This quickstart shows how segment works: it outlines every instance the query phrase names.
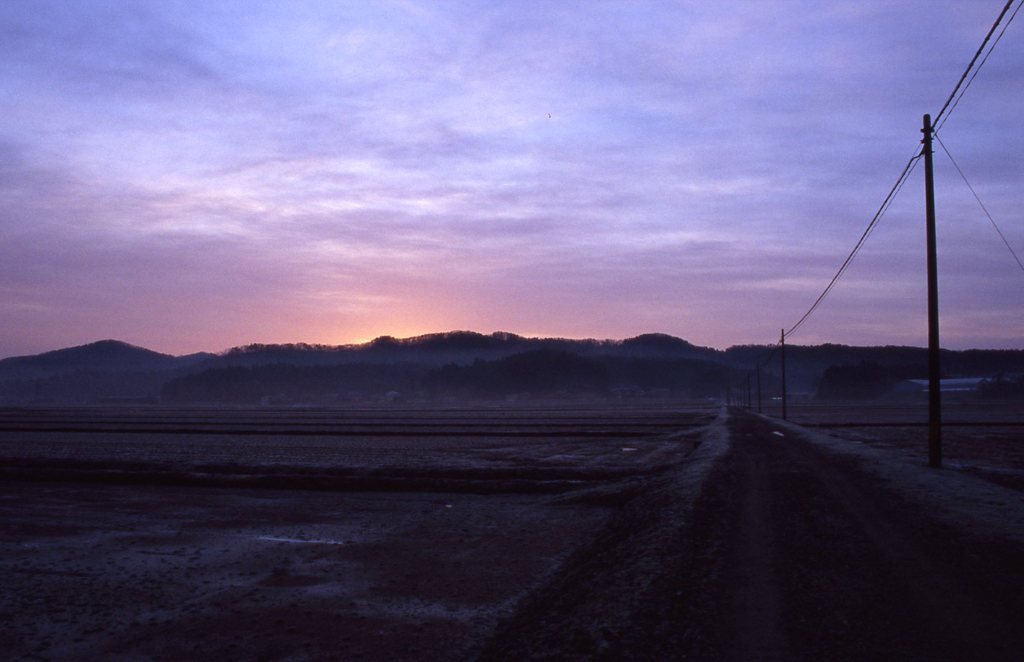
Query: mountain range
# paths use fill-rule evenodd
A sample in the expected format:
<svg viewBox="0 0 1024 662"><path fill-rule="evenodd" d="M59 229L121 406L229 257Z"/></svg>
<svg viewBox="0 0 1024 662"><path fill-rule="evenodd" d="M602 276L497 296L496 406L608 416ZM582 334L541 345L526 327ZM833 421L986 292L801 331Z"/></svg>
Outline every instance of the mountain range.
<svg viewBox="0 0 1024 662"><path fill-rule="evenodd" d="M769 346L745 345L721 350L698 346L671 335L653 333L622 340L531 338L503 332L487 334L459 330L401 339L385 335L367 343L335 346L303 344L251 344L219 352L172 356L111 339L49 352L0 360L0 404L125 402L327 404L384 399L423 400L561 396L646 397L659 396L716 397L760 362L766 383L777 381L779 353ZM795 391L815 392L829 368L862 365L878 366L888 381L926 376L926 349L911 347L860 347L828 345L786 347L788 384ZM1024 372L1024 350L969 350L942 352L945 376L989 376Z"/></svg>

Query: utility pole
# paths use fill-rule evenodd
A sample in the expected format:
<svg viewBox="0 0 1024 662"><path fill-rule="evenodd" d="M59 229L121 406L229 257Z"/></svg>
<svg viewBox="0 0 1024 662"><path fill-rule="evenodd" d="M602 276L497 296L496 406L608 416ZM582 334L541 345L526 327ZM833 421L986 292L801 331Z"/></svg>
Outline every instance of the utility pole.
<svg viewBox="0 0 1024 662"><path fill-rule="evenodd" d="M781 358L781 387L782 409L782 420L788 420L787 411L787 397L786 374L785 343L785 329L783 328L781 332L780 343L781 350L780 354Z"/></svg>
<svg viewBox="0 0 1024 662"><path fill-rule="evenodd" d="M929 441L929 467L942 467L940 358L936 236L935 202L934 195L932 138L934 130L929 113L923 116L923 152L925 165L926 221L928 305L928 362L929 384L929 414L928 419Z"/></svg>
<svg viewBox="0 0 1024 662"><path fill-rule="evenodd" d="M748 410L750 409L752 400L751 397L751 376L749 371L746 376L746 401L745 405Z"/></svg>
<svg viewBox="0 0 1024 662"><path fill-rule="evenodd" d="M761 382L761 378L760 365L756 363L756 377L757 399L757 410L759 414L762 413L762 399Z"/></svg>

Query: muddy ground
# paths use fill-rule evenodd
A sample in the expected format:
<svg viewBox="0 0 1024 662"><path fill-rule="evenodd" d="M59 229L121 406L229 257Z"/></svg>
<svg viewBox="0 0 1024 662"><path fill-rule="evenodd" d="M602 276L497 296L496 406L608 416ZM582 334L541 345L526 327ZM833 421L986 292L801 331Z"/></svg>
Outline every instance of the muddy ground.
<svg viewBox="0 0 1024 662"><path fill-rule="evenodd" d="M608 410L431 415L429 420L392 422L377 412L365 420L299 426L283 440L253 431L254 420L180 420L171 434L165 421L86 419L56 424L18 412L0 424L0 458L6 457L0 488L1 645L16 659L174 659L221 656L244 659L719 660L1017 660L1024 643L1018 615L1024 612L1024 496L960 466L933 471L899 444L880 442L881 430L900 431L875 413L827 432L861 431L864 439L840 438L737 410ZM999 448L1020 442L1011 424Z"/></svg>
<svg viewBox="0 0 1024 662"><path fill-rule="evenodd" d="M538 585L580 541L594 534L608 515L605 507L552 503L549 496L323 492L5 482L0 485L0 537L2 541L0 617L4 622L0 644L11 658L109 659L113 657L176 659L215 658L316 659L460 659L524 593Z"/></svg>
<svg viewBox="0 0 1024 662"><path fill-rule="evenodd" d="M222 417L208 412L8 412L0 420L0 455L5 479L0 481L0 646L11 659L187 659L217 657L248 659L465 659L475 657L500 620L513 614L522 597L546 583L576 548L589 545L611 517L650 481L686 461L715 411L629 408L615 411L379 412L292 413L230 412Z"/></svg>

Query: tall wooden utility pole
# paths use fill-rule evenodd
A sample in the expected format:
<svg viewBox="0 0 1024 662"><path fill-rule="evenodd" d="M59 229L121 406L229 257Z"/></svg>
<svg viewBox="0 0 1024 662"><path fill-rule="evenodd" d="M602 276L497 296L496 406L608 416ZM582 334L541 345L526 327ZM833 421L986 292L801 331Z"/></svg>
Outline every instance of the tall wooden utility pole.
<svg viewBox="0 0 1024 662"><path fill-rule="evenodd" d="M937 271L936 230L934 190L932 137L934 131L929 114L925 114L923 120L923 153L925 165L926 221L928 304L928 362L929 384L929 414L928 419L929 441L929 466L942 467L941 418L941 394Z"/></svg>
<svg viewBox="0 0 1024 662"><path fill-rule="evenodd" d="M785 329L781 329L780 346L781 350L780 354L781 358L781 391L782 413L782 420L788 420L787 413L787 398L786 375L785 342Z"/></svg>

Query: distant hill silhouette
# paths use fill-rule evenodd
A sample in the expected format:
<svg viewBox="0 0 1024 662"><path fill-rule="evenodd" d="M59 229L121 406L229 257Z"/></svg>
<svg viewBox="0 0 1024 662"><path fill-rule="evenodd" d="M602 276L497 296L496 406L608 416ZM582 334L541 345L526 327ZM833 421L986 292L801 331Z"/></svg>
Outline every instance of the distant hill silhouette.
<svg viewBox="0 0 1024 662"><path fill-rule="evenodd" d="M736 346L723 350L697 346L668 334L650 333L622 340L530 338L504 332L483 334L464 330L402 338L383 336L367 343L334 346L309 344L249 344L216 354L204 353L174 357L111 339L46 353L0 360L0 402L11 404L52 403L88 403L114 399L147 398L178 402L303 402L394 397L397 392L404 398L501 397L550 393L600 394L609 397L665 395L717 397L731 380L736 381L772 348L765 346ZM811 394L876 393L882 385L901 379L926 377L926 349L914 347L861 347L829 344L814 346L787 345L787 377L791 391ZM970 350L943 352L944 377L980 377L1024 374L1024 350ZM778 356L762 366L762 381L769 396L778 382ZM823 389L818 389L829 368L834 368ZM869 372L859 368L864 365L877 366ZM858 384L860 377L874 382Z"/></svg>
<svg viewBox="0 0 1024 662"><path fill-rule="evenodd" d="M886 368L876 363L863 361L855 365L834 365L827 368L819 382L815 396L818 400L868 400L881 397L902 379L895 370Z"/></svg>
<svg viewBox="0 0 1024 662"><path fill-rule="evenodd" d="M505 332L485 334L468 331L454 331L399 339L385 335L364 344L335 346L296 344L271 345L261 344L248 345L227 350L218 360L230 365L252 365L264 363L326 364L352 362L372 362L376 363L405 362L440 365L451 363L464 364L479 360L494 360L529 351L542 350L569 352L582 356L641 356L681 358L713 357L718 350L697 347L681 339L663 334L647 334L624 340L565 339L561 338L528 338Z"/></svg>
<svg viewBox="0 0 1024 662"><path fill-rule="evenodd" d="M721 354L717 349L698 347L682 339L670 335L657 333L650 333L623 340L619 344L619 353L635 357L640 356L654 358L714 358Z"/></svg>
<svg viewBox="0 0 1024 662"><path fill-rule="evenodd" d="M117 372L147 372L171 370L212 358L214 354L196 354L178 357L160 353L116 340L102 340L89 344L57 350L31 356L11 357L0 361L0 380L6 380L44 377L78 371Z"/></svg>
<svg viewBox="0 0 1024 662"><path fill-rule="evenodd" d="M558 393L593 394L606 394L609 384L609 373L598 361L563 350L537 349L493 361L476 361L470 365L463 366L451 364L435 369L427 376L424 387L433 393L471 398L482 397L505 397L517 394L550 395Z"/></svg>
<svg viewBox="0 0 1024 662"><path fill-rule="evenodd" d="M0 360L0 402L17 403L91 403L113 400L155 398L163 383L208 360L215 355L203 353L177 357L156 352L115 340L104 340L92 343L31 356L15 357Z"/></svg>

